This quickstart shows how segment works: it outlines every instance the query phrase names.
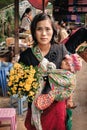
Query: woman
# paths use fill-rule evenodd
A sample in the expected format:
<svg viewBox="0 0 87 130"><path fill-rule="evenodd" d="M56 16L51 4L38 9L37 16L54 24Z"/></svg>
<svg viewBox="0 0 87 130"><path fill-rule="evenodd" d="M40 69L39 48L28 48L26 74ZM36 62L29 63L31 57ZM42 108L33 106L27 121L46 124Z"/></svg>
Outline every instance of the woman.
<svg viewBox="0 0 87 130"><path fill-rule="evenodd" d="M30 30L30 26L32 19L32 12L31 8L26 8L26 9L22 16L21 20L21 24L19 32L21 33L21 31L25 31Z"/></svg>
<svg viewBox="0 0 87 130"><path fill-rule="evenodd" d="M59 35L60 37L59 42L62 42L60 43L64 42L65 39L68 38L69 35L66 29L66 23L64 21L61 21L58 23L59 27Z"/></svg>
<svg viewBox="0 0 87 130"><path fill-rule="evenodd" d="M50 16L44 13L43 13L36 15L33 20L31 24L31 33L34 41L34 45L32 48L28 48L27 50L21 53L19 61L20 62L24 63L25 65L29 65L38 66L43 59L44 58L46 58L49 62L54 63L57 69L60 68L61 62L67 53L68 53L66 49L63 44L55 44L57 43L53 40L55 39L56 31L53 23L55 22L53 21L52 21ZM33 115L33 111L31 109L32 103L29 102L28 105L28 111L26 116L25 125L27 129L28 130L38 130L36 129L43 130L66 130L66 124L65 126L66 118L66 107L65 100L59 102L58 101L54 101L50 107L49 107L41 113L41 127L34 125L32 125L31 120L31 116ZM50 87L49 81L47 76L43 76L43 77L45 84L44 88L42 91L42 93L48 93L51 89L51 85Z"/></svg>

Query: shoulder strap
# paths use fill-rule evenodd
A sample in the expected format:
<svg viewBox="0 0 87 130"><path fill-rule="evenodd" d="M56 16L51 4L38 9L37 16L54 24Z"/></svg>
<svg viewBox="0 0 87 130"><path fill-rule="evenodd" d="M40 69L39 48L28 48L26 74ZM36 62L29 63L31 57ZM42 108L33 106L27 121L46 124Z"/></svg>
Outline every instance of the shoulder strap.
<svg viewBox="0 0 87 130"><path fill-rule="evenodd" d="M41 62L44 57L42 55L40 50L38 46L33 47L31 48L33 53L40 62Z"/></svg>

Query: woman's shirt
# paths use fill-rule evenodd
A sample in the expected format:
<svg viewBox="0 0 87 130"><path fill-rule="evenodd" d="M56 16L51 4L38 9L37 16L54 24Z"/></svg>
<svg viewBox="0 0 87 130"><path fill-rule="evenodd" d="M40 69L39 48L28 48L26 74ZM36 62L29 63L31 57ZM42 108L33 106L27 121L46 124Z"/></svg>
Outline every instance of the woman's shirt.
<svg viewBox="0 0 87 130"><path fill-rule="evenodd" d="M30 26L31 22L29 18L26 16L24 17L23 18L21 24L21 26L20 27L26 30L30 30Z"/></svg>
<svg viewBox="0 0 87 130"><path fill-rule="evenodd" d="M68 52L63 44L52 44L50 49L48 53L45 57L46 58L51 62L52 62L56 65L57 69L60 68L61 62L65 56ZM28 49L21 53L20 56L19 62L21 62L28 66L31 65L36 66L40 63L39 62L33 53L31 49L32 48L28 48Z"/></svg>
<svg viewBox="0 0 87 130"><path fill-rule="evenodd" d="M61 27L60 32L60 38L61 36L60 42L61 42L69 36L69 35L66 30L65 28Z"/></svg>
<svg viewBox="0 0 87 130"><path fill-rule="evenodd" d="M56 65L57 69L60 68L61 62L67 53L68 53L64 45L62 44L55 44L51 45L51 47L48 53L45 57L46 58L51 62L52 62ZM20 56L19 62L21 62L27 66L31 65L35 66L39 65L39 62L33 53L31 49L32 48L28 48L28 49L21 53ZM49 82L49 80L47 76L46 76L44 77L43 78L45 82L46 82L43 90L42 91L43 95L44 94L48 93L51 89ZM28 103L28 107L30 107L31 103Z"/></svg>

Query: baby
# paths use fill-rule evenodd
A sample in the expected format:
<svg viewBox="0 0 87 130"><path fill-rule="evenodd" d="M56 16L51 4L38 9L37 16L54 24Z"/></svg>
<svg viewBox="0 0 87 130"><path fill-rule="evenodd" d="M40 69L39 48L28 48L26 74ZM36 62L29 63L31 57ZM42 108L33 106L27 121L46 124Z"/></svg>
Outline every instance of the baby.
<svg viewBox="0 0 87 130"><path fill-rule="evenodd" d="M61 69L64 69L70 71L74 74L81 69L82 65L82 61L80 57L78 56L80 55L74 54L70 55L66 55L64 59L61 64ZM66 107L68 108L72 108L72 109L76 107L76 106L73 102L72 97L72 93L71 95L66 101Z"/></svg>

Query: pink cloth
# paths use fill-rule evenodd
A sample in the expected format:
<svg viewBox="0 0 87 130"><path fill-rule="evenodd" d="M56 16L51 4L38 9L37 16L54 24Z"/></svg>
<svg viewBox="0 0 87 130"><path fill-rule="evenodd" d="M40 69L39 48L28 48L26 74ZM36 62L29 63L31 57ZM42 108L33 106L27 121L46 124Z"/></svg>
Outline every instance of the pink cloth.
<svg viewBox="0 0 87 130"><path fill-rule="evenodd" d="M0 121L6 120L10 120L11 122L11 130L16 130L16 110L13 108L0 108Z"/></svg>
<svg viewBox="0 0 87 130"><path fill-rule="evenodd" d="M58 130L66 130L65 124L66 120L66 108L65 101L62 101L58 102L54 102L51 106L44 110L41 116L41 120L42 128L44 130L55 130L53 129ZM34 126L31 125L31 111L29 107L26 117L25 124L25 125L27 129L28 130L36 130Z"/></svg>
<svg viewBox="0 0 87 130"><path fill-rule="evenodd" d="M82 67L82 61L79 56L78 54L74 54L68 55L68 54L64 57L66 58L68 63L70 66L71 72L73 72L80 71Z"/></svg>

